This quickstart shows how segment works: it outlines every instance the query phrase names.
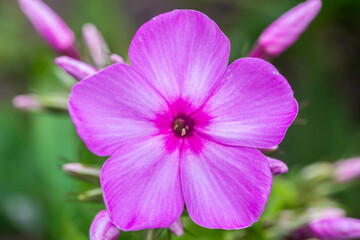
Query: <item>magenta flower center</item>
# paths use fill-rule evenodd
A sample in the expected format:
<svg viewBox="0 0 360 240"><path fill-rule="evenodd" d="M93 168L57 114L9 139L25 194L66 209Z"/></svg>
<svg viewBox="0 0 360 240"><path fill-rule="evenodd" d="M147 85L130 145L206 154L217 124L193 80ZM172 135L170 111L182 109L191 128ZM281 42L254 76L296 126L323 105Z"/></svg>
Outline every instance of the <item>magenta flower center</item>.
<svg viewBox="0 0 360 240"><path fill-rule="evenodd" d="M172 124L172 128L175 134L176 135L182 137L190 136L192 134L194 126L194 120L191 118L187 116L183 115L179 115L173 122Z"/></svg>

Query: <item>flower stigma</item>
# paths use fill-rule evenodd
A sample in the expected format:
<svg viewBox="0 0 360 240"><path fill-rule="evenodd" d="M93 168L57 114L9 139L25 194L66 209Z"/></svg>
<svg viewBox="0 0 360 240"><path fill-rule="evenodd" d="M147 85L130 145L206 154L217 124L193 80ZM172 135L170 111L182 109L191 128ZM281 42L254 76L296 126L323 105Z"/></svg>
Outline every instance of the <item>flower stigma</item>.
<svg viewBox="0 0 360 240"><path fill-rule="evenodd" d="M192 133L194 126L194 120L184 115L180 115L173 121L172 126L172 128L175 134L176 135L182 137L190 136Z"/></svg>

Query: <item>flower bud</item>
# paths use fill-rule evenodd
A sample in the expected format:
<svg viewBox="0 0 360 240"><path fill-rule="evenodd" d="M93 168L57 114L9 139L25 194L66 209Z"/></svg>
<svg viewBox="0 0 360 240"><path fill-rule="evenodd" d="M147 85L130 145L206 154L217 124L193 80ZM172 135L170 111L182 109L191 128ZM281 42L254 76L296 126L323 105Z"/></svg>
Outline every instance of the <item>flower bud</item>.
<svg viewBox="0 0 360 240"><path fill-rule="evenodd" d="M271 170L272 174L273 175L277 175L282 174L288 172L288 168L286 164L283 162L279 160L273 158L267 157L266 157L269 163L269 166Z"/></svg>
<svg viewBox="0 0 360 240"><path fill-rule="evenodd" d="M350 181L360 177L360 157L356 158L354 158L341 161L335 163L334 175L335 181L339 182L341 183Z"/></svg>
<svg viewBox="0 0 360 240"><path fill-rule="evenodd" d="M320 163L316 163L309 165L302 169L300 173L303 179L307 181L331 181L333 177L334 167L331 163L323 162L318 162Z"/></svg>
<svg viewBox="0 0 360 240"><path fill-rule="evenodd" d="M101 34L98 30L95 25L88 23L83 26L83 36L85 44L95 65L98 67L102 68L106 66L107 55L109 52L108 46L106 44Z"/></svg>
<svg viewBox="0 0 360 240"><path fill-rule="evenodd" d="M308 0L293 8L289 11L284 14L263 31L258 40L257 44L253 50L249 55L251 57L255 57L269 60L279 55L283 52L294 43L307 28L309 25L317 15L321 8L322 3L321 0Z"/></svg>
<svg viewBox="0 0 360 240"><path fill-rule="evenodd" d="M110 58L112 63L118 63L127 64L124 58L116 54L111 54Z"/></svg>
<svg viewBox="0 0 360 240"><path fill-rule="evenodd" d="M83 192L79 194L77 194L76 199L80 201L98 202L103 202L102 191L102 189L100 188L97 188L93 189Z"/></svg>
<svg viewBox="0 0 360 240"><path fill-rule="evenodd" d="M182 223L181 218L178 218L174 223L169 226L170 231L177 236L179 236L179 237L183 236L184 232L183 226Z"/></svg>
<svg viewBox="0 0 360 240"><path fill-rule="evenodd" d="M268 148L260 148L259 150L264 153L268 153L273 152L278 150L279 146L277 144L276 146Z"/></svg>
<svg viewBox="0 0 360 240"><path fill-rule="evenodd" d="M82 165L84 164L78 163L68 163L63 165L63 170L69 174L77 178L96 183L99 183L100 169L98 168L90 167Z"/></svg>
<svg viewBox="0 0 360 240"><path fill-rule="evenodd" d="M61 68L66 71L69 75L73 76L76 80L81 80L88 76L92 75L98 72L98 69L90 65L79 60L64 56L55 59L55 63Z"/></svg>
<svg viewBox="0 0 360 240"><path fill-rule="evenodd" d="M20 6L22 10L27 17L33 25L38 33L42 36L45 41L58 52L73 57L77 58L78 54L75 47L75 37L72 31L58 15L48 6L40 0L18 0Z"/></svg>
<svg viewBox="0 0 360 240"><path fill-rule="evenodd" d="M62 112L67 112L68 106L68 99L66 95L48 95L50 96L42 95L29 94L27 95L19 95L14 97L13 100L13 105L17 108L28 111L35 111L33 112L39 111Z"/></svg>
<svg viewBox="0 0 360 240"><path fill-rule="evenodd" d="M342 217L340 218L334 218L324 219L312 221L309 225L314 237L321 239L328 240L335 240L356 239L360 239L360 220L358 219L348 218Z"/></svg>
<svg viewBox="0 0 360 240"><path fill-rule="evenodd" d="M39 100L36 96L30 95L18 95L13 98L13 105L17 108L22 110L31 111L37 111L42 109L42 106Z"/></svg>
<svg viewBox="0 0 360 240"><path fill-rule="evenodd" d="M120 230L112 223L109 217L107 210L102 210L97 214L92 222L89 233L90 239L91 240L117 240L120 233Z"/></svg>

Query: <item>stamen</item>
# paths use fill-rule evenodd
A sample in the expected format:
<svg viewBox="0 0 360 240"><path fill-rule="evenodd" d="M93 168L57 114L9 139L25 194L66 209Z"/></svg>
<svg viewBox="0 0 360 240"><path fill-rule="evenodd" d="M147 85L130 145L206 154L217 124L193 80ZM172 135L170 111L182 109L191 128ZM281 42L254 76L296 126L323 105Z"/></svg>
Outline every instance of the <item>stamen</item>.
<svg viewBox="0 0 360 240"><path fill-rule="evenodd" d="M186 116L180 115L175 120L172 125L172 128L175 134L181 137L183 137L191 135L194 125L194 121L190 118Z"/></svg>
<svg viewBox="0 0 360 240"><path fill-rule="evenodd" d="M186 129L184 128L182 128L181 136L185 136L186 134ZM186 127L188 127L187 125Z"/></svg>

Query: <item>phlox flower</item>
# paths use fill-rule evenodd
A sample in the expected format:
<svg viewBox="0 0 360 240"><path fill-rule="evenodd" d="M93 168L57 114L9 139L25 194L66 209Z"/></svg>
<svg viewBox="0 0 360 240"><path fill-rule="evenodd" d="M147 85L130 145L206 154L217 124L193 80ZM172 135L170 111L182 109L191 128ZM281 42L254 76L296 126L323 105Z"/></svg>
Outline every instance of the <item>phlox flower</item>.
<svg viewBox="0 0 360 240"><path fill-rule="evenodd" d="M72 89L69 104L69 112L78 134L92 152L100 156L111 156L102 167L100 178L104 200L111 221L119 230L132 231L148 228L167 228L180 217L185 205L188 213L194 222L206 228L237 229L248 227L257 221L264 209L271 190L272 176L267 158L256 148L271 148L281 142L287 129L297 115L298 106L288 82L271 64L261 59L253 58L238 59L228 66L230 42L215 23L202 13L189 10L177 10L157 16L146 23L137 31L130 45L129 54L130 65L120 63L112 65L78 82Z"/></svg>

